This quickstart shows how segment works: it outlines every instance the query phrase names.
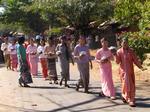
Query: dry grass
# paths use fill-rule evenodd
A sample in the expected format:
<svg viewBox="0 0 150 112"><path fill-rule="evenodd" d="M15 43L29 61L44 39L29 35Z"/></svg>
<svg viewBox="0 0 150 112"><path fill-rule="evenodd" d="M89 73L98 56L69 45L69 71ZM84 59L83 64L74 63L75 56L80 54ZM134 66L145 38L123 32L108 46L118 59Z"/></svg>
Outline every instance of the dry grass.
<svg viewBox="0 0 150 112"><path fill-rule="evenodd" d="M148 54L148 57L144 62L143 66L147 68L147 69L146 71L142 71L136 67L135 68L135 74L136 80L144 81L148 82L146 81L150 81L150 66L148 66L148 64L150 65L150 54ZM91 80L98 81L100 80L99 69L99 65L95 62L93 60L93 68L90 72L91 76ZM114 62L112 62L113 77L114 82L116 82L120 81L119 72L118 74L119 65L118 65ZM91 50L90 52L92 56L95 56L97 50ZM73 71L74 70L77 70L77 67L76 66L72 66Z"/></svg>

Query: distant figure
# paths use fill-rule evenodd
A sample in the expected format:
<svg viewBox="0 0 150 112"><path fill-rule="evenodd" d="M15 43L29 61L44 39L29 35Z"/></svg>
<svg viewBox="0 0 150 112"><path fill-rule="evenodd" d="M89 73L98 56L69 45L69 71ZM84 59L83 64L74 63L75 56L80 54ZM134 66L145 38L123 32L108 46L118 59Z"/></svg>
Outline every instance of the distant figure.
<svg viewBox="0 0 150 112"><path fill-rule="evenodd" d="M21 87L30 87L28 84L28 83L32 83L32 79L29 71L29 67L27 63L26 56L26 50L23 45L23 44L25 40L25 38L23 37L19 37L18 39L17 52L17 56L19 61L20 69L20 74L19 83Z"/></svg>
<svg viewBox="0 0 150 112"><path fill-rule="evenodd" d="M5 63L8 71L8 69L11 69L10 56L10 52L8 51L8 47L9 43L8 42L8 38L6 37L4 37L4 43L2 43L1 48L2 52L3 51Z"/></svg>
<svg viewBox="0 0 150 112"><path fill-rule="evenodd" d="M111 60L115 59L113 58L113 54L111 52L108 48L108 42L106 38L102 38L101 41L102 48L97 51L96 56L96 60L99 64L100 69L101 81L102 87L102 91L101 95L103 95L109 97L113 100L115 99L115 90L112 77L112 69Z"/></svg>
<svg viewBox="0 0 150 112"><path fill-rule="evenodd" d="M4 63L4 58L3 51L0 49L0 59L0 63ZM0 47L1 49L1 46L3 42L3 37L0 37Z"/></svg>
<svg viewBox="0 0 150 112"><path fill-rule="evenodd" d="M48 44L49 45L45 46L44 53L46 55L47 59L48 75L50 82L49 82L51 85L53 80L55 84L59 84L58 83L57 79L58 81L56 66L56 59L57 55L56 57L55 47L56 49L53 38L51 36L48 40Z"/></svg>
<svg viewBox="0 0 150 112"><path fill-rule="evenodd" d="M57 45L56 49L56 53L58 57L58 61L60 65L61 73L61 77L60 84L61 86L64 79L65 83L65 87L69 87L69 85L67 83L68 79L69 81L70 79L69 67L70 59L72 60L71 52L69 47L68 46L67 40L66 36L61 36L60 39L61 43ZM73 61L72 62L74 65Z"/></svg>
<svg viewBox="0 0 150 112"><path fill-rule="evenodd" d="M37 44L37 48L40 44L40 40L44 38L40 35L36 35L35 39Z"/></svg>
<svg viewBox="0 0 150 112"><path fill-rule="evenodd" d="M45 47L45 40L43 39L41 39L40 44L37 49L37 52L39 56L39 58L41 65L43 77L45 78L45 81L48 77L48 73L47 62L47 57L44 53Z"/></svg>
<svg viewBox="0 0 150 112"><path fill-rule="evenodd" d="M16 41L13 37L13 39L11 39L11 42L8 47L8 50L10 53L11 67L11 68L13 71L17 71L18 60L17 55L17 50Z"/></svg>
<svg viewBox="0 0 150 112"><path fill-rule="evenodd" d="M38 61L37 52L37 48L34 44L34 40L32 37L30 40L30 45L27 46L26 52L28 55L30 67L31 74L34 76L37 76L38 74Z"/></svg>
<svg viewBox="0 0 150 112"><path fill-rule="evenodd" d="M120 67L120 71L119 71L121 79L122 87L122 99L124 103L130 103L128 104L132 107L135 107L136 106L135 103L135 81L134 68L133 64L134 64L141 69L144 70L141 64L138 60L139 60L134 52L130 47L129 49L128 43L128 39L124 38L123 39L121 45L123 46L118 50L116 56L116 61L118 65L119 63Z"/></svg>

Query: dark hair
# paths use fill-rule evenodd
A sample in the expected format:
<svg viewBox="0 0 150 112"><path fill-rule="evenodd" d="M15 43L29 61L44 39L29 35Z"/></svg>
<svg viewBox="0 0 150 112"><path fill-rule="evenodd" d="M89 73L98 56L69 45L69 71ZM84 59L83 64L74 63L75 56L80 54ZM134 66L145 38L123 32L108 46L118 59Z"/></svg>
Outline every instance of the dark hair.
<svg viewBox="0 0 150 112"><path fill-rule="evenodd" d="M68 38L64 35L59 38L62 40L66 40Z"/></svg>
<svg viewBox="0 0 150 112"><path fill-rule="evenodd" d="M23 37L18 37L18 44L23 44L25 40L25 37L21 36Z"/></svg>
<svg viewBox="0 0 150 112"><path fill-rule="evenodd" d="M48 41L53 41L54 39L54 35L52 35L48 37L47 40Z"/></svg>
<svg viewBox="0 0 150 112"><path fill-rule="evenodd" d="M107 38L106 39L105 37L101 39L101 42L108 41Z"/></svg>
<svg viewBox="0 0 150 112"><path fill-rule="evenodd" d="M45 39L43 38L41 39L40 40L40 41L44 41L45 43Z"/></svg>

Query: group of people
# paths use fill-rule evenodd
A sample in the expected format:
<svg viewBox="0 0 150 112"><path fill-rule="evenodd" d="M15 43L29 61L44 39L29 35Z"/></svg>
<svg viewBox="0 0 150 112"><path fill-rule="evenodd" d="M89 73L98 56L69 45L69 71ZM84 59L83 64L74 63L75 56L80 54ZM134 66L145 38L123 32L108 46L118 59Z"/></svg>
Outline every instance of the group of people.
<svg viewBox="0 0 150 112"><path fill-rule="evenodd" d="M20 73L19 84L25 87L29 87L28 83L32 83L32 79L30 77L30 81L25 81L27 75L21 75L26 71L30 72L33 77L36 77L38 74L38 62L41 62L42 73L45 80L50 80L50 84L54 83L58 85L58 80L56 68L56 60L58 60L60 66L61 76L59 83L61 86L64 82L65 87L69 87L67 81L70 80L69 65L71 61L74 66L74 62L76 62L80 75L80 77L76 85L76 89L78 92L80 87L83 87L85 93L88 93L90 75L88 70L93 68L92 61L90 53L89 48L86 44L86 38L80 35L78 43L72 50L70 47L70 39L64 35L59 38L58 44L53 37L48 38L46 43L45 39L41 39L39 45L37 46L34 41L34 38L30 38L29 40L25 42L25 38L22 36L17 39L17 41L13 38L9 44L7 37L4 38L4 42L1 47L2 52L3 51L5 59L7 69L9 69L17 71L18 64L20 68ZM102 47L96 52L95 60L99 65L101 80L102 91L100 95L109 97L113 100L117 99L116 98L115 93L115 88L113 83L112 72L112 68L111 61L115 60L120 66L119 71L122 87L122 101L128 104L133 107L135 106L135 83L134 68L133 63L141 69L144 70L138 58L132 49L128 45L128 39L124 38L122 41L121 47L117 50L108 48L108 42L106 38L102 38L100 42Z"/></svg>

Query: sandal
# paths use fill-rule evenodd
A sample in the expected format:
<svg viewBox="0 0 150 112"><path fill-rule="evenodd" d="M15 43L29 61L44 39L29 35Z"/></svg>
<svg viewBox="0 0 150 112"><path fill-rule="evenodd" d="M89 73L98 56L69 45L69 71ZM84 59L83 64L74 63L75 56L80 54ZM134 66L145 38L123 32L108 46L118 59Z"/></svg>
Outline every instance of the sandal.
<svg viewBox="0 0 150 112"><path fill-rule="evenodd" d="M99 96L105 97L104 93L102 91L101 93L100 91Z"/></svg>
<svg viewBox="0 0 150 112"><path fill-rule="evenodd" d="M123 97L121 97L121 100L124 102L122 103L127 103L126 99Z"/></svg>
<svg viewBox="0 0 150 112"><path fill-rule="evenodd" d="M129 106L132 107L136 107L135 103L133 102L129 102Z"/></svg>
<svg viewBox="0 0 150 112"><path fill-rule="evenodd" d="M80 85L76 84L76 91L79 91L79 86Z"/></svg>

